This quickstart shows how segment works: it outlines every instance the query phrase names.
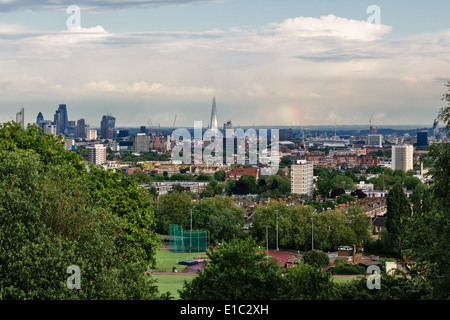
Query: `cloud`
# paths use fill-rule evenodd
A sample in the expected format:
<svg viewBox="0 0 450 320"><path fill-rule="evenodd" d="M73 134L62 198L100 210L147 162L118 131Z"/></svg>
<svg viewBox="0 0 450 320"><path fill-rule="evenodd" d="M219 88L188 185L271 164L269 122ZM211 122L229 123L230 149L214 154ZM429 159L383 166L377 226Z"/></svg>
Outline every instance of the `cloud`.
<svg viewBox="0 0 450 320"><path fill-rule="evenodd" d="M241 125L283 123L322 124L352 124L374 112L377 124L401 121L405 123L421 122L434 117L424 106L439 105L442 87L435 83L440 79L447 79L450 72L448 49L450 45L449 30L407 38L384 38L392 29L383 25L380 30L368 29L365 22L328 15L320 18L297 17L255 28L236 28L198 32L137 32L115 33L98 26L55 32L35 31L31 32L16 25L0 25L0 94L10 100L3 102L5 106L15 97L29 101L32 106L44 97L59 102L69 100L95 101L98 107L115 105L117 117L129 106L144 104L149 101L164 107L152 109L152 117L173 118L168 113L178 109L180 125L191 125L186 122L201 112L209 113L211 97L216 95L221 116ZM134 121L141 119L138 110Z"/></svg>
<svg viewBox="0 0 450 320"><path fill-rule="evenodd" d="M380 25L380 28L370 28L366 21L362 21L337 17L331 14L329 15L320 17L319 19L311 17L299 17L287 19L280 23L275 23L271 25L275 31L289 37L313 38L318 37L334 37L351 40L356 40L371 41L379 39L384 35L390 32L392 27L384 25Z"/></svg>
<svg viewBox="0 0 450 320"><path fill-rule="evenodd" d="M78 0L74 2L73 0L57 0L59 1L51 0L0 0L0 12L6 12L28 10L64 10L71 5L76 5L86 11L95 12L114 10L119 10L133 8L155 7L159 6L176 5L204 2L206 1L211 2L216 2L220 0L133 0L129 1L109 0Z"/></svg>

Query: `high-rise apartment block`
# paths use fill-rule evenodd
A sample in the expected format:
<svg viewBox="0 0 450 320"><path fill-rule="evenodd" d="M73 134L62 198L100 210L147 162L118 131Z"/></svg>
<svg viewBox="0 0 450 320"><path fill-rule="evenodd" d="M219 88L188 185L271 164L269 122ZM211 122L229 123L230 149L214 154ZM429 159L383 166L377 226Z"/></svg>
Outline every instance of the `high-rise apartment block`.
<svg viewBox="0 0 450 320"><path fill-rule="evenodd" d="M300 194L305 194L311 197L313 196L314 187L313 176L313 163L305 160L298 160L297 163L291 166L291 192L297 194L302 195Z"/></svg>
<svg viewBox="0 0 450 320"><path fill-rule="evenodd" d="M95 129L87 129L86 132L86 140L97 140L98 134L97 135L97 130Z"/></svg>
<svg viewBox="0 0 450 320"><path fill-rule="evenodd" d="M392 169L395 170L399 169L404 171L413 170L413 155L414 149L413 145L393 145L392 148Z"/></svg>
<svg viewBox="0 0 450 320"><path fill-rule="evenodd" d="M96 165L100 165L106 162L106 147L100 144L95 145L87 148L88 154L88 162L92 163Z"/></svg>

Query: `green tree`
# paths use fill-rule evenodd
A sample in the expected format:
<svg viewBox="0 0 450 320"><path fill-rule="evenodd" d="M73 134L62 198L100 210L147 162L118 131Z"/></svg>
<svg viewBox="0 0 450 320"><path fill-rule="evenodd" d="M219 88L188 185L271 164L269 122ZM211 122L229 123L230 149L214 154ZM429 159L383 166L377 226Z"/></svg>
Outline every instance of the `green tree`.
<svg viewBox="0 0 450 320"><path fill-rule="evenodd" d="M247 193L252 194L256 194L257 192L257 182L254 176L248 175L244 175L240 177L239 181L243 182L246 184L247 188Z"/></svg>
<svg viewBox="0 0 450 320"><path fill-rule="evenodd" d="M433 165L430 170L430 174L434 182L431 187L433 207L431 211L425 210L422 215L418 215L424 222L419 224L415 232L424 236L416 238L412 237L412 241L408 243L414 249L409 252L412 257L416 259L418 265L426 265L426 274L422 273L431 282L432 288L432 297L436 299L449 299L450 295L450 271L448 267L448 261L450 261L450 244L448 240L450 237L450 209L449 205L450 201L450 143L435 143L430 146L430 151L427 157ZM450 129L450 81L445 84L447 91L441 98L448 105L440 109L437 119L444 124L444 130L448 132Z"/></svg>
<svg viewBox="0 0 450 320"><path fill-rule="evenodd" d="M401 185L397 184L391 191L387 199L387 211L385 223L386 229L387 240L391 248L395 253L399 254L401 249L402 241L404 234L405 222L410 216L410 206L409 201L404 192Z"/></svg>
<svg viewBox="0 0 450 320"><path fill-rule="evenodd" d="M317 268L322 268L328 266L330 261L328 255L324 252L320 250L311 250L307 252L302 256L302 261L307 264Z"/></svg>
<svg viewBox="0 0 450 320"><path fill-rule="evenodd" d="M89 190L89 194L92 200L100 206L111 210L112 214L118 217L120 222L123 226L123 231L119 238L123 253L137 260L143 260L149 262L154 262L155 251L159 243L159 237L156 232L156 222L155 213L153 209L152 197L148 191L142 188L138 188L135 181L118 172L107 171L100 167L95 167L91 164L87 178L86 185Z"/></svg>
<svg viewBox="0 0 450 320"><path fill-rule="evenodd" d="M420 179L419 179L416 177L406 177L404 181L403 180L403 185L405 186L407 190L414 190L417 185L422 183L421 182Z"/></svg>
<svg viewBox="0 0 450 320"><path fill-rule="evenodd" d="M160 196L156 212L156 217L158 221L158 229L161 233L165 234L169 233L170 224L175 224L182 225L192 206L192 199L187 193L183 192L173 192L168 194Z"/></svg>
<svg viewBox="0 0 450 320"><path fill-rule="evenodd" d="M46 167L41 158L34 150L17 150L10 152L0 151L0 264L0 299L154 299L159 297L154 281L143 274L147 261L137 261L130 255L124 255L120 245L119 237L125 230L120 218L112 213L109 208L103 207L92 201L87 187L88 181L85 174L74 176L69 164ZM66 286L67 274L67 266L76 265L80 267L82 274L81 290L68 290ZM54 143L50 140L48 148Z"/></svg>
<svg viewBox="0 0 450 320"><path fill-rule="evenodd" d="M331 181L331 183L332 189L341 188L345 190L354 190L356 187L356 185L352 178L347 176L341 175L336 175Z"/></svg>
<svg viewBox="0 0 450 320"><path fill-rule="evenodd" d="M347 194L344 193L344 194L339 195L336 200L337 203L340 204L351 202L353 202L355 201L355 197L351 195Z"/></svg>
<svg viewBox="0 0 450 320"><path fill-rule="evenodd" d="M224 209L215 215L211 215L208 220L206 226L206 230L209 230L210 244L215 244L224 242L228 242L235 238L239 237L241 234L240 222L236 216L232 214L230 209Z"/></svg>
<svg viewBox="0 0 450 320"><path fill-rule="evenodd" d="M205 202L201 201L197 203L185 217L183 225L183 229L190 229L191 217L192 219L192 230L204 230L206 227L209 220L211 216L218 214L214 207Z"/></svg>
<svg viewBox="0 0 450 320"><path fill-rule="evenodd" d="M188 300L265 300L280 299L284 282L278 266L275 261L269 260L265 252L258 247L256 241L250 237L242 240L235 239L220 245L215 249L208 250L207 254L210 260L209 264L205 266L203 272L198 272L197 276L189 283L185 281L183 287L179 292L181 299Z"/></svg>
<svg viewBox="0 0 450 320"><path fill-rule="evenodd" d="M330 276L320 269L305 263L301 263L297 266L288 269L285 277L287 285L284 292L284 299L289 300L331 300L335 297L334 284Z"/></svg>
<svg viewBox="0 0 450 320"><path fill-rule="evenodd" d="M214 176L213 176L216 181L223 182L225 181L226 174L224 170L219 170L214 173Z"/></svg>

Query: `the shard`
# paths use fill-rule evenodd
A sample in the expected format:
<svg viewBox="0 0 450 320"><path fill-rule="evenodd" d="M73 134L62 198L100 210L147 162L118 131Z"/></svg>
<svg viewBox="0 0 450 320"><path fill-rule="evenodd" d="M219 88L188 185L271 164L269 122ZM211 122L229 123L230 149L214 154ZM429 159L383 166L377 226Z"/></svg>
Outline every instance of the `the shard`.
<svg viewBox="0 0 450 320"><path fill-rule="evenodd" d="M218 129L217 111L216 110L216 103L215 96L213 99L211 115L211 119L209 128L214 131L217 131Z"/></svg>

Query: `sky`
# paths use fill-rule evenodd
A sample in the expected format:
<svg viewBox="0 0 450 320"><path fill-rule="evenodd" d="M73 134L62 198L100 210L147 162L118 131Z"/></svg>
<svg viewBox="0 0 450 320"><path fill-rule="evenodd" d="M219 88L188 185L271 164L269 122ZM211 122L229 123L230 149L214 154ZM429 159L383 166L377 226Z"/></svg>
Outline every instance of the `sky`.
<svg viewBox="0 0 450 320"><path fill-rule="evenodd" d="M361 0L137 0L131 1L101 0L0 0L0 122L15 120L15 115L23 106L26 122L34 122L38 113L42 112L46 120L51 120L59 104L67 104L69 120L84 118L91 127L98 127L104 113L116 116L116 127L135 127L146 125L172 127L176 117L175 127L193 127L194 121L201 120L206 128L209 121L213 97L216 98L219 124L231 120L235 126L366 125L407 125L430 126L443 104L444 83L450 80L450 1L434 0L432 6L423 1ZM73 4L80 9L79 13L67 9Z"/></svg>

